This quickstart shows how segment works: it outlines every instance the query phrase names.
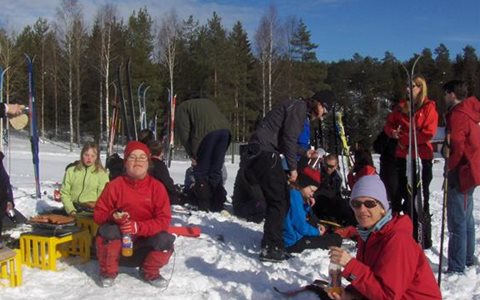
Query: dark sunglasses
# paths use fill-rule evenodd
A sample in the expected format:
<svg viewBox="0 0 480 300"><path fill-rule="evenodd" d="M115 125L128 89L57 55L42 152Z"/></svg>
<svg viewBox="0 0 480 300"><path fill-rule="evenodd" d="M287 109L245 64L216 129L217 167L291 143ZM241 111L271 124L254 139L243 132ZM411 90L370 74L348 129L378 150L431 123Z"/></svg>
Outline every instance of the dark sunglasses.
<svg viewBox="0 0 480 300"><path fill-rule="evenodd" d="M359 208L363 205L367 208L373 208L377 206L378 204L378 202L374 200L366 200L362 202L362 201L354 199L355 200L351 200L351 206L358 209Z"/></svg>
<svg viewBox="0 0 480 300"><path fill-rule="evenodd" d="M336 168L336 165L332 165L326 164L326 167L330 169L332 169Z"/></svg>

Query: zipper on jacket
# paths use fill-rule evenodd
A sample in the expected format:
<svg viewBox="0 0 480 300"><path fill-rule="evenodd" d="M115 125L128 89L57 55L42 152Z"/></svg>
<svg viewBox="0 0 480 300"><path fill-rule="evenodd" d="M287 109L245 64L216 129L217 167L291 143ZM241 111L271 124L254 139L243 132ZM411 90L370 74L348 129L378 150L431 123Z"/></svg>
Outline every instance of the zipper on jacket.
<svg viewBox="0 0 480 300"><path fill-rule="evenodd" d="M85 183L88 171L87 167L86 169L85 167L85 173L82 185L82 189L77 198L77 201L75 202L80 203L80 197L82 194L85 188Z"/></svg>

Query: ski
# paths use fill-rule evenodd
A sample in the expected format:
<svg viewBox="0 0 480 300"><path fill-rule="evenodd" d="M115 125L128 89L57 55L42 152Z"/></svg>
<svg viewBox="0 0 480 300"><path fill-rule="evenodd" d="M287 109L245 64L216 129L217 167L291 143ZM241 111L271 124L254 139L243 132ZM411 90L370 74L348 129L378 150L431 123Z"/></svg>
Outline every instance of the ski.
<svg viewBox="0 0 480 300"><path fill-rule="evenodd" d="M148 87L144 88L142 98L142 108L141 117L140 122L141 120L141 126L144 128L142 129L146 129L148 128L146 110L146 94L150 86L146 86ZM156 134L155 136L155 141L156 139ZM156 130L155 131L156 133Z"/></svg>
<svg viewBox="0 0 480 300"><path fill-rule="evenodd" d="M127 138L127 141L131 141L133 139L132 137L131 126L129 125L129 121L127 115L127 109L125 97L124 97L122 84L121 77L121 69L123 64L122 63L118 66L117 71L117 77L118 83L119 97L121 105L120 107L122 115L123 125L123 126L125 130L125 134Z"/></svg>
<svg viewBox="0 0 480 300"><path fill-rule="evenodd" d="M409 116L409 148L407 156L407 187L410 197L410 215L413 222L417 224L417 240L423 248L424 243L423 236L423 225L424 221L423 204L423 189L421 173L422 175L422 165L418 153L418 149L416 127L415 117L416 113L416 106L413 97L413 89L412 82L415 72L415 67L422 56L418 56L414 62L410 72L402 63L401 65L406 73L409 87L409 91L408 95L410 103Z"/></svg>
<svg viewBox="0 0 480 300"><path fill-rule="evenodd" d="M117 130L119 122L119 100L117 96L117 87L115 83L113 82L112 84L114 88L114 99L112 107L112 114L110 124L108 141L107 156L108 157L110 157L113 153L113 148L115 141L115 137L117 133Z"/></svg>
<svg viewBox="0 0 480 300"><path fill-rule="evenodd" d="M347 175L348 171L353 167L354 162L352 157L350 153L350 148L348 144L344 128L343 121L343 115L342 110L338 110L334 113L335 119L335 123L336 137L340 138L341 146L341 153L342 171L344 179L343 181L345 189L349 190ZM345 155L347 158L347 162L348 170L345 166Z"/></svg>
<svg viewBox="0 0 480 300"><path fill-rule="evenodd" d="M28 71L28 90L30 122L30 136L32 156L34 170L36 195L37 200L41 198L40 182L39 175L39 159L38 155L39 149L39 140L37 126L36 108L35 95L34 76L33 71L33 63L30 57L26 54L24 54L26 60Z"/></svg>
<svg viewBox="0 0 480 300"><path fill-rule="evenodd" d="M328 285L328 282L323 280L315 280L313 283L299 287L294 289L282 291L276 287L273 287L274 291L275 291L281 295L288 298L293 297L305 292L309 291L313 292L318 295L321 299L330 299L325 291Z"/></svg>
<svg viewBox="0 0 480 300"><path fill-rule="evenodd" d="M131 62L130 57L127 58L126 71L126 76L127 92L129 105L130 115L130 124L131 128L130 131L132 134L132 139L134 140L138 140L137 128L136 123L134 104L132 93L131 77L130 73L130 68Z"/></svg>
<svg viewBox="0 0 480 300"><path fill-rule="evenodd" d="M0 151L4 151L4 148L8 147L8 132L7 128L8 126L6 122L4 127L4 122L2 119L0 122ZM3 105L3 84L4 76L8 69L9 68L3 69L0 65L0 105Z"/></svg>
<svg viewBox="0 0 480 300"><path fill-rule="evenodd" d="M170 226L168 230L169 233L187 237L199 237L201 233L201 227L197 226Z"/></svg>

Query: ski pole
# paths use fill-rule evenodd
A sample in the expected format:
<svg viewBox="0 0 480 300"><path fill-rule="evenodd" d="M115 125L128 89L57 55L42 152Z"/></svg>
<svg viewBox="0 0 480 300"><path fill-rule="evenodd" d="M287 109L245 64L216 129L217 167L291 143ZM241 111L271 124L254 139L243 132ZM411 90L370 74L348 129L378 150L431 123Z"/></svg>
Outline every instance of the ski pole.
<svg viewBox="0 0 480 300"><path fill-rule="evenodd" d="M444 171L443 192L442 215L441 231L440 242L439 265L438 270L438 278L437 282L439 287L441 286L441 281L443 254L444 234L445 228L446 210L448 195L448 160L450 152L450 134L446 131L446 138L444 148L444 157L445 155L444 164Z"/></svg>

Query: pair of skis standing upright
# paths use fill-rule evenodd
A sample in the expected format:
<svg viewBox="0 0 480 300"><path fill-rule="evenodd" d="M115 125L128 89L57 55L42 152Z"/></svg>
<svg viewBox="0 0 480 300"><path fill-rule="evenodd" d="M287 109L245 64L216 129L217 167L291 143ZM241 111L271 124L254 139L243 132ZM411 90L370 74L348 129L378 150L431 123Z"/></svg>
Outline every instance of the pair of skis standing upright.
<svg viewBox="0 0 480 300"><path fill-rule="evenodd" d="M135 109L132 91L130 71L130 59L128 57L125 70L125 76L128 100L124 96L121 72L123 64L120 64L117 69L117 84L113 83L114 89L114 101L112 109L112 117L110 123L110 129L108 139L108 151L107 156L109 157L114 153L113 148L119 127L124 126L127 141L138 140L137 122L135 115ZM150 86L145 86L143 82L137 88L140 130L150 128L154 134L157 139L157 114L148 124L146 113L146 94ZM166 137L168 147L165 152L167 155L168 166L170 166L171 160L171 154L173 146L175 99L169 91L168 95L169 105L166 116L168 123L168 127Z"/></svg>

